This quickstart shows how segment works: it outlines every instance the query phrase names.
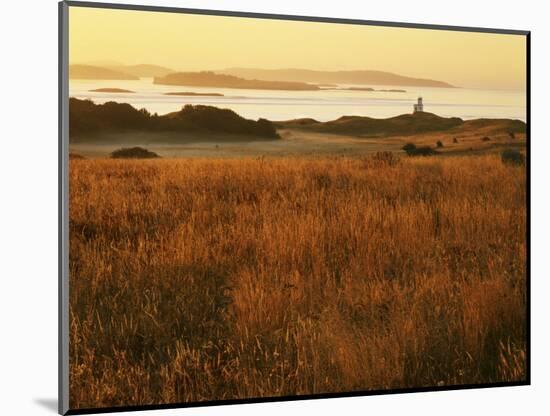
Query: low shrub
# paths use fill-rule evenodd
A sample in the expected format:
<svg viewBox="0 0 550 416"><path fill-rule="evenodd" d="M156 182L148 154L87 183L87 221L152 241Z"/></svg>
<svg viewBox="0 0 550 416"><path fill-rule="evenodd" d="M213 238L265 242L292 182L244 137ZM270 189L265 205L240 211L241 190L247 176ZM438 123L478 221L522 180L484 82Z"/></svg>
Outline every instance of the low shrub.
<svg viewBox="0 0 550 416"><path fill-rule="evenodd" d="M112 152L111 154L111 158L118 159L142 159L159 158L158 154L141 147L135 147L131 148L122 148Z"/></svg>
<svg viewBox="0 0 550 416"><path fill-rule="evenodd" d="M411 151L413 151L417 148L415 144L411 143L407 143L402 147L402 151L403 150L408 153Z"/></svg>
<svg viewBox="0 0 550 416"><path fill-rule="evenodd" d="M412 143L408 143L401 148L406 152L408 156L428 156L433 155L437 153L435 150L428 146L424 146L418 147L414 144Z"/></svg>
<svg viewBox="0 0 550 416"><path fill-rule="evenodd" d="M520 152L516 150L510 149L505 149L501 154L501 159L504 164L512 165L521 166L525 164L525 156Z"/></svg>

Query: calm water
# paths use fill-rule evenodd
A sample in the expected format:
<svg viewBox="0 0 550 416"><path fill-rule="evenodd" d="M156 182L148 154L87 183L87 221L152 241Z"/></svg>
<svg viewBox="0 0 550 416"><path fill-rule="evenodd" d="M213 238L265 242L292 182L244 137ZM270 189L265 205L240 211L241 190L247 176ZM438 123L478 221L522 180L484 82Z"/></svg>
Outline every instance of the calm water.
<svg viewBox="0 0 550 416"><path fill-rule="evenodd" d="M137 108L145 108L153 113L163 114L179 110L184 104L200 104L232 109L245 118L256 119L261 117L273 120L285 120L304 117L309 117L322 121L332 120L344 115L357 115L383 118L411 112L418 96L424 97L424 110L446 117L453 116L465 119L480 118L499 118L526 119L526 99L524 91L501 91L497 90L429 88L425 87L363 86L378 89L388 89L392 88L405 89L407 93L333 90L311 91L273 91L158 85L153 84L151 78L143 78L139 80L70 80L70 95L79 98L88 98L99 104L108 101L127 102ZM167 96L165 92L220 92L224 97L197 97ZM90 90L109 87L131 90L136 93L112 93L90 92Z"/></svg>

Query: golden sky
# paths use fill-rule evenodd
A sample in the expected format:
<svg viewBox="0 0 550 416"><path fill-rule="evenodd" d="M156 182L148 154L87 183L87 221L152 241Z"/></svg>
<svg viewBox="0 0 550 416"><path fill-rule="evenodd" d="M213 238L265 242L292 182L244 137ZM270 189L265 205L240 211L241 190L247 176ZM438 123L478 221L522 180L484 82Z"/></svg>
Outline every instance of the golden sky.
<svg viewBox="0 0 550 416"><path fill-rule="evenodd" d="M341 70L368 69L392 72L408 76L435 79L463 87L509 89L524 89L526 80L526 36L385 27L311 22L303 22L171 13L69 7L69 58L71 63L87 63L101 61L115 61L125 64L150 63L185 71L221 69L231 67L276 68L300 68L324 70Z"/></svg>

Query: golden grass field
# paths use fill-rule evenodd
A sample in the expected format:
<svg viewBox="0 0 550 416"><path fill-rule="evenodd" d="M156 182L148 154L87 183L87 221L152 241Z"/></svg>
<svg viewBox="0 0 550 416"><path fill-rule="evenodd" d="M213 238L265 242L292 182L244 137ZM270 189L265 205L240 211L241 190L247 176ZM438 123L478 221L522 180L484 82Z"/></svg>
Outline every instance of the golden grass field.
<svg viewBox="0 0 550 416"><path fill-rule="evenodd" d="M496 154L480 156L385 159L333 157L308 158L109 160L71 160L70 165L70 405L72 409L124 405L136 405L292 395L525 380L526 372L526 168L504 165Z"/></svg>

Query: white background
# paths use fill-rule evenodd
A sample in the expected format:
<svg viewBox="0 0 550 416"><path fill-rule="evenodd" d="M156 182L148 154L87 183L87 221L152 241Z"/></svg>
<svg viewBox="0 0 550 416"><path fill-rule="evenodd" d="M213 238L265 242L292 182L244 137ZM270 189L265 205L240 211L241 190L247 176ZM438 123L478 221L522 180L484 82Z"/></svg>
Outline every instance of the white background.
<svg viewBox="0 0 550 416"><path fill-rule="evenodd" d="M57 0L13 0L2 2L0 32L0 245L0 415L51 415L55 413L57 390L57 191ZM495 414L499 415L550 414L549 319L550 289L546 246L550 220L549 191L550 124L549 89L549 29L547 3L542 1L470 0L455 1L389 0L371 2L355 0L322 1L318 0L266 0L262 2L250 0L207 0L197 1L141 0L141 4L165 5L196 8L351 18L405 22L532 30L532 353L532 386L522 387L292 402L147 412L146 415L254 415L260 412L265 415L336 414L403 414L438 415Z"/></svg>

